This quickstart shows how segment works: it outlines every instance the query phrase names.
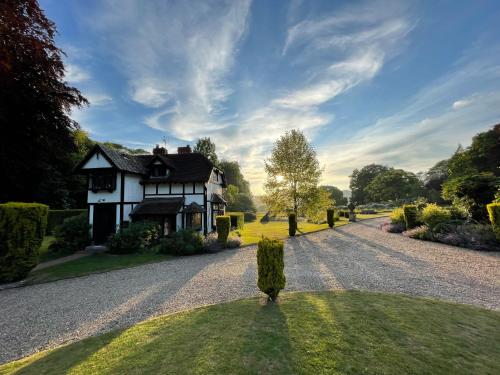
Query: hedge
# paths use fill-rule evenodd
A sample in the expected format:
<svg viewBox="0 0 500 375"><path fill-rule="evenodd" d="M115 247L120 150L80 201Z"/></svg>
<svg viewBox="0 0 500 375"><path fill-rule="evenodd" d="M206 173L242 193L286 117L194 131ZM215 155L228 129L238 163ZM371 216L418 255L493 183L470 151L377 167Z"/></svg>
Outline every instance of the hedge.
<svg viewBox="0 0 500 375"><path fill-rule="evenodd" d="M333 228L334 224L334 209L330 208L331 209L327 209L327 221L330 228Z"/></svg>
<svg viewBox="0 0 500 375"><path fill-rule="evenodd" d="M487 205L487 209L489 216L490 221L493 228L493 230L498 241L500 241L500 203L496 202L497 203L491 203Z"/></svg>
<svg viewBox="0 0 500 375"><path fill-rule="evenodd" d="M445 208L439 206L433 203L426 206L422 211L421 216L421 221L425 224L432 230L433 230L440 224L449 222L451 219L451 215L449 210Z"/></svg>
<svg viewBox="0 0 500 375"><path fill-rule="evenodd" d="M57 226L55 232L56 241L50 245L50 251L56 253L73 253L76 251L82 250L91 242L90 233L91 226L88 223L87 215L84 213L77 216L74 216L64 219L63 223Z"/></svg>
<svg viewBox="0 0 500 375"><path fill-rule="evenodd" d="M50 234L54 233L57 226L61 225L65 219L70 217L77 216L83 214L87 214L87 209L72 209L62 210L50 209L48 213L47 228L47 233Z"/></svg>
<svg viewBox="0 0 500 375"><path fill-rule="evenodd" d="M9 202L10 203L0 204L0 282L8 282L22 279L27 276L31 269L37 265L38 261L38 251L46 231L48 210L48 206L36 203L31 203Z"/></svg>
<svg viewBox="0 0 500 375"><path fill-rule="evenodd" d="M243 229L244 225L244 221L245 221L243 212L226 212L226 215L231 217L230 218L231 226L232 228Z"/></svg>
<svg viewBox="0 0 500 375"><path fill-rule="evenodd" d="M406 205L404 207L403 205L404 221L405 219L406 230L411 229L417 226L417 207L414 205Z"/></svg>
<svg viewBox="0 0 500 375"><path fill-rule="evenodd" d="M297 226L296 216L295 213L290 213L288 217L289 227L289 236L291 237L295 236L296 232Z"/></svg>
<svg viewBox="0 0 500 375"><path fill-rule="evenodd" d="M255 221L257 217L255 213L250 211L245 211L244 214L244 221L246 222L250 222Z"/></svg>
<svg viewBox="0 0 500 375"><path fill-rule="evenodd" d="M282 241L278 240L273 240L263 237L260 242L259 240L257 254L258 276L258 286L261 291L269 296L270 300L275 301L280 291L285 287L286 279L284 273L284 245Z"/></svg>
<svg viewBox="0 0 500 375"><path fill-rule="evenodd" d="M227 241L230 229L230 216L225 215L223 216L217 216L216 219L216 227L218 236L218 240L224 248L225 247L227 246Z"/></svg>

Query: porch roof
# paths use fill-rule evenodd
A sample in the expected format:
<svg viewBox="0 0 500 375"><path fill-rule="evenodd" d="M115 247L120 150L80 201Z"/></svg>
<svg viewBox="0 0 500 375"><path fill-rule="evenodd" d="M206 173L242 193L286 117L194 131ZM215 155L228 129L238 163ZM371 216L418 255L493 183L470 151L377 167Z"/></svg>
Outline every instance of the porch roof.
<svg viewBox="0 0 500 375"><path fill-rule="evenodd" d="M213 193L212 196L211 202L216 203L227 205L227 203L225 199L219 194L217 193Z"/></svg>
<svg viewBox="0 0 500 375"><path fill-rule="evenodd" d="M159 215L176 214L180 211L184 204L184 198L177 197L175 198L169 198L147 199L144 200L135 207L130 214L130 216L136 216Z"/></svg>

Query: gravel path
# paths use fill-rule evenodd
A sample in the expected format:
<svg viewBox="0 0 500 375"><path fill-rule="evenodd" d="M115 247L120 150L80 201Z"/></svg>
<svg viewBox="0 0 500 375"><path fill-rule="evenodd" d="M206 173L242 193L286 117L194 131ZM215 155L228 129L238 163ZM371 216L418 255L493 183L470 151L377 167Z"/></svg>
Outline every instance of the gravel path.
<svg viewBox="0 0 500 375"><path fill-rule="evenodd" d="M44 284L0 291L0 363L28 355L39 350L132 324L157 315L260 294L256 286L256 247L252 246L238 250L230 250L216 254L179 258L170 261ZM396 234L383 233L376 228L385 219L374 219L288 240L285 255L287 290L357 289L403 293L420 296L428 296L500 310L500 254L466 250L439 244L408 239Z"/></svg>

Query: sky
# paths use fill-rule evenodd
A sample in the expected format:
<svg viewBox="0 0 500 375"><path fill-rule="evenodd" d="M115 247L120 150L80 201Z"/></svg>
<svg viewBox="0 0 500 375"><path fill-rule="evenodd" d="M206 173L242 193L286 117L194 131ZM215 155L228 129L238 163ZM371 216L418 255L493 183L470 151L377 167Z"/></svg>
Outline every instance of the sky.
<svg viewBox="0 0 500 375"><path fill-rule="evenodd" d="M238 161L255 194L261 194L265 179L264 162L269 157L274 142L288 130L301 128L316 151L323 171L322 183L348 188L351 171L371 163L378 163L417 172L426 170L438 161L449 157L460 144L467 146L474 135L500 122L500 1L491 1L306 1L230 0L226 1L104 0L40 0L41 7L58 28L56 43L66 54L66 80L89 98L90 106L72 111L71 115L94 140L120 143L130 147L149 149L165 140L169 152L175 152L178 146L195 143L199 137L210 137L215 143L220 158Z"/></svg>

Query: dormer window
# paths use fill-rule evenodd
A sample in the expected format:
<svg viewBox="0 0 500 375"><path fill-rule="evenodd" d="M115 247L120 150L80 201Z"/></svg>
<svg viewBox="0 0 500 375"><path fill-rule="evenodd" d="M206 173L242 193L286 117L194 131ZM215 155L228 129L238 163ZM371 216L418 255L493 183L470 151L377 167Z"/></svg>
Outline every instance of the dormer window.
<svg viewBox="0 0 500 375"><path fill-rule="evenodd" d="M151 177L168 177L169 175L169 170L166 166L159 164L155 164L152 166L151 173Z"/></svg>

